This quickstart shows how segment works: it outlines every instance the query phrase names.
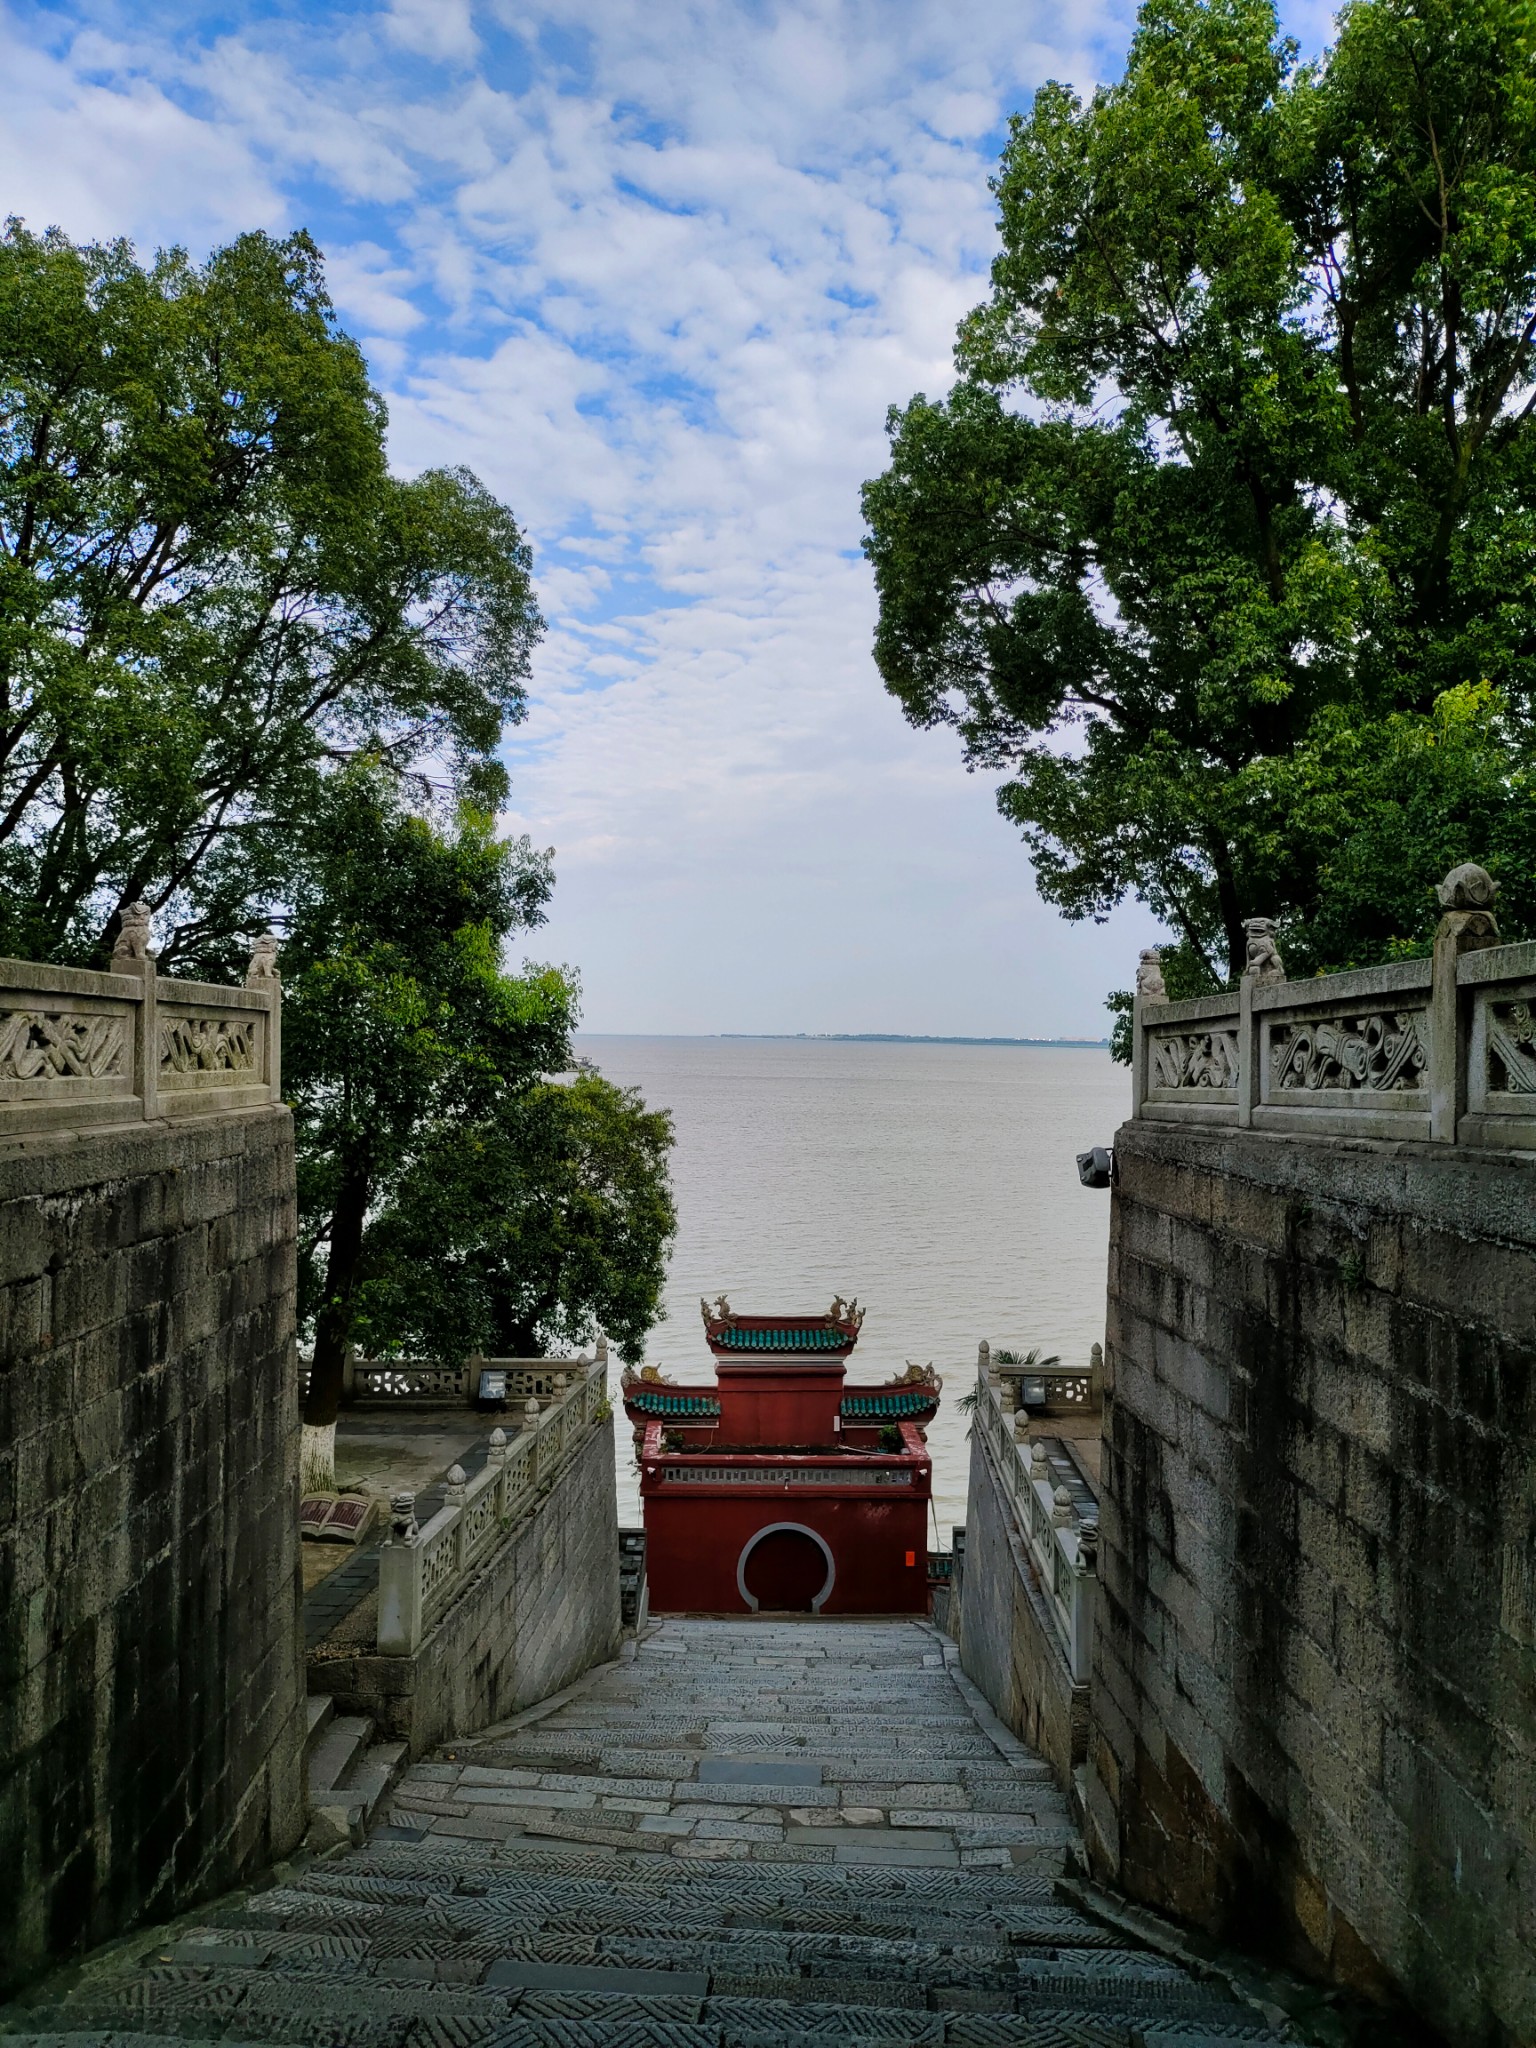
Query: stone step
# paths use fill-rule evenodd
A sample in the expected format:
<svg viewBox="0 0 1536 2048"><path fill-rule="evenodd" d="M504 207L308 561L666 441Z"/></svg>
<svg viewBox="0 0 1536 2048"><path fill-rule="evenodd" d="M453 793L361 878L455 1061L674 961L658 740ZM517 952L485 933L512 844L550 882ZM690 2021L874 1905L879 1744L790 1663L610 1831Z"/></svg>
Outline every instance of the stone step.
<svg viewBox="0 0 1536 2048"><path fill-rule="evenodd" d="M304 1758L307 1767L314 1748L332 1721L336 1709L333 1696L311 1694L306 1697L306 1730L304 1746Z"/></svg>
<svg viewBox="0 0 1536 2048"><path fill-rule="evenodd" d="M369 1717L336 1715L312 1747L307 1763L307 1778L310 1801L315 1804L333 1803L333 1796L345 1775L369 1745L375 1725Z"/></svg>
<svg viewBox="0 0 1536 2048"><path fill-rule="evenodd" d="M57 2006L0 2016L0 2034L48 2048L107 2048L115 2042L366 2048L900 2048L1220 2048L1280 2040L1224 1991L1102 1925L1054 1887L1075 1834L1045 1766L972 1714L921 1626L666 1622L623 1663L547 1718L406 1769L403 1744L375 1741L368 1721L311 1710L312 1847L343 1851L372 1823L369 1843L302 1864L282 1884L240 1897L163 1945L129 1950Z"/></svg>
<svg viewBox="0 0 1536 2048"><path fill-rule="evenodd" d="M362 1804L364 1827L370 1826L382 1802L398 1781L406 1765L408 1746L405 1742L370 1743L348 1767L336 1786L333 1796L349 1802L356 1800Z"/></svg>

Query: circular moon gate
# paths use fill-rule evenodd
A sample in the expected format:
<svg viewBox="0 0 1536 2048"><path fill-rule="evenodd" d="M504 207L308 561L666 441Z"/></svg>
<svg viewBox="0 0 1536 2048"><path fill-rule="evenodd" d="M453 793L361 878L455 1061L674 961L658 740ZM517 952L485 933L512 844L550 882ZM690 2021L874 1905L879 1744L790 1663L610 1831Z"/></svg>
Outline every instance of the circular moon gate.
<svg viewBox="0 0 1536 2048"><path fill-rule="evenodd" d="M759 1529L742 1549L737 1566L737 1586L748 1609L819 1613L835 1582L835 1566L831 1550L820 1534L798 1523L779 1522Z"/></svg>

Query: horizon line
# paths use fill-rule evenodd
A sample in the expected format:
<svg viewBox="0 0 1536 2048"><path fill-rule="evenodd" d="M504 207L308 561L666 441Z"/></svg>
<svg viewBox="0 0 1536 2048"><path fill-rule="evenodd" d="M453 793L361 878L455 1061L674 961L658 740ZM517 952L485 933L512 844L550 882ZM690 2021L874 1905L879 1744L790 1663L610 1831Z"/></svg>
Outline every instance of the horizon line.
<svg viewBox="0 0 1536 2048"><path fill-rule="evenodd" d="M631 1038L670 1037L738 1041L909 1044L944 1044L1066 1049L1109 1049L1110 1038L973 1036L956 1034L908 1034L888 1032L759 1032L603 1031L588 1027L579 1027L576 1035L607 1036Z"/></svg>

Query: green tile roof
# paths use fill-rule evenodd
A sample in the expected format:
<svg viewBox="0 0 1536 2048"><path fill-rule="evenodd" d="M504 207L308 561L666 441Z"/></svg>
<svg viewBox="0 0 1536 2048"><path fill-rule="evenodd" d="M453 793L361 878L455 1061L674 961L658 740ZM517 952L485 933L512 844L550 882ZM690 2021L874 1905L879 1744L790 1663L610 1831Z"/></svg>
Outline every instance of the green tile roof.
<svg viewBox="0 0 1536 2048"><path fill-rule="evenodd" d="M699 1416L708 1417L718 1416L720 1409L719 1401L712 1396L672 1392L650 1387L636 1387L625 1391L624 1399L627 1404L643 1413L669 1417Z"/></svg>
<svg viewBox="0 0 1536 2048"><path fill-rule="evenodd" d="M794 1328L755 1328L727 1327L712 1335L709 1340L712 1345L734 1350L806 1352L849 1349L854 1340L846 1330L821 1325Z"/></svg>
<svg viewBox="0 0 1536 2048"><path fill-rule="evenodd" d="M858 1419L908 1416L935 1406L938 1396L930 1390L915 1389L884 1393L846 1393L841 1400L840 1413L845 1418Z"/></svg>

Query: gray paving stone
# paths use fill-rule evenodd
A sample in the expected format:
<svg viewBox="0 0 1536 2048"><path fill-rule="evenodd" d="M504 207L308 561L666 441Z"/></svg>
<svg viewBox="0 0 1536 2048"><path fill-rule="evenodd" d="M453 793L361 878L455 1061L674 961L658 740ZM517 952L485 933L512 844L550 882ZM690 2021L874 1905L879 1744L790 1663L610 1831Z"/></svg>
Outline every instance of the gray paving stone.
<svg viewBox="0 0 1536 2048"><path fill-rule="evenodd" d="M818 1763L720 1757L702 1759L698 1766L697 1779L700 1784L806 1787L819 1786L822 1781L822 1766Z"/></svg>
<svg viewBox="0 0 1536 2048"><path fill-rule="evenodd" d="M115 2024L142 2047L153 2037L308 2048L803 2048L820 2039L847 2048L948 2041L960 2048L1172 2048L1260 2038L1204 1985L1054 1902L1051 1888L1073 1834L1050 1774L1016 1745L1001 1753L934 1659L934 1634L913 1624L669 1623L545 1720L486 1743L466 1742L404 1774L368 1844L179 1930L167 1963L124 1962L111 2006L70 2005L65 2036L85 2048ZM55 2012L37 2012L37 2033L59 2027Z"/></svg>
<svg viewBox="0 0 1536 2048"><path fill-rule="evenodd" d="M671 1971L622 1966L546 1964L509 1958L491 1965L485 1979L488 1988L500 1990L530 1990L687 1995L702 1996L708 1989L708 1972Z"/></svg>

